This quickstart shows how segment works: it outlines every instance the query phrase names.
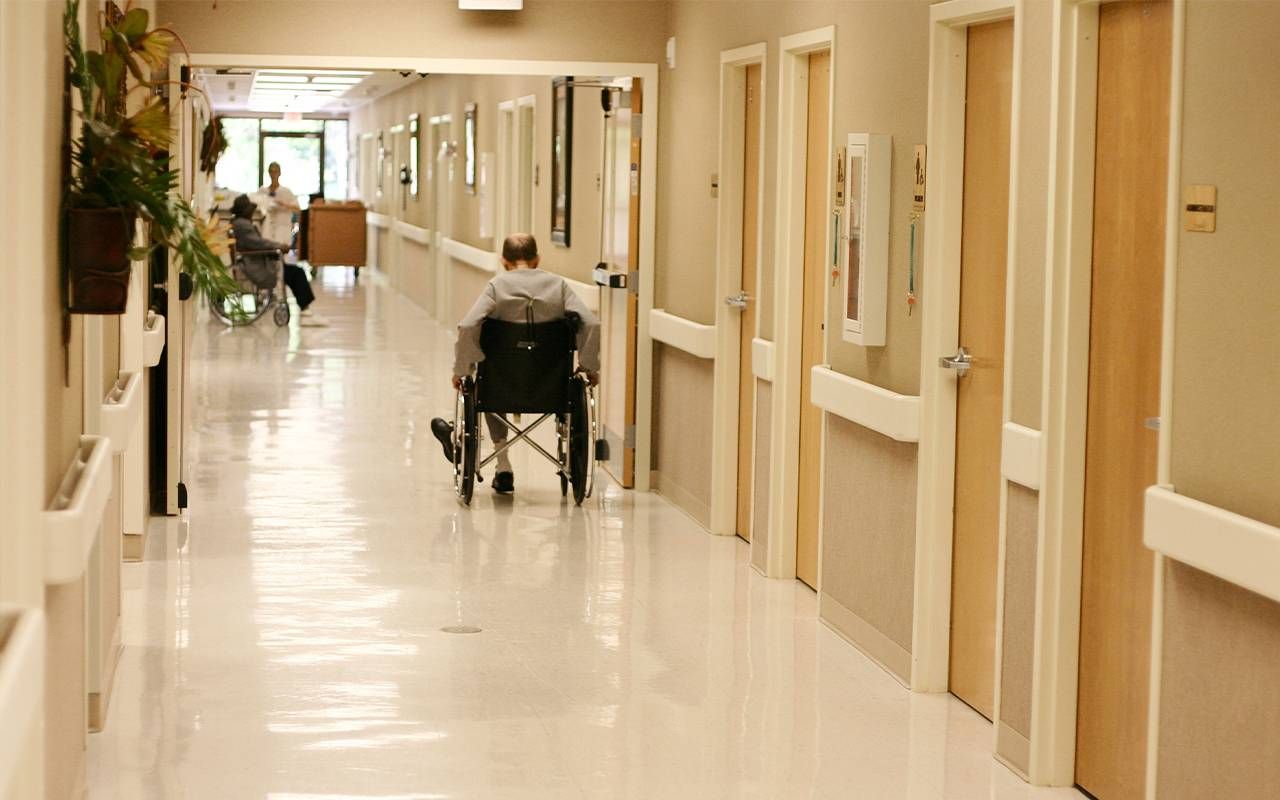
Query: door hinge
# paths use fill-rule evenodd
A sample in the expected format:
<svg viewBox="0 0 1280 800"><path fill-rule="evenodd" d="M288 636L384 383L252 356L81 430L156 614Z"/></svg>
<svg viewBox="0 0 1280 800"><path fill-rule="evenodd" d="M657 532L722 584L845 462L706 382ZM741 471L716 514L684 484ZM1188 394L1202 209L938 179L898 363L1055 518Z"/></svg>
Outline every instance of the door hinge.
<svg viewBox="0 0 1280 800"><path fill-rule="evenodd" d="M188 508L188 495L187 488L183 482L179 482L177 486L177 505L179 509L184 509Z"/></svg>

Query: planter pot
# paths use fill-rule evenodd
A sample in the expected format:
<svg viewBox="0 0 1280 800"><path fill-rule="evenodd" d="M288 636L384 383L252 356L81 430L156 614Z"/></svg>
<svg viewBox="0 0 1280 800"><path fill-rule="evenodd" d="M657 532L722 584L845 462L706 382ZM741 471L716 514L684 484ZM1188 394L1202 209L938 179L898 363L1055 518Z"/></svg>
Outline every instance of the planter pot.
<svg viewBox="0 0 1280 800"><path fill-rule="evenodd" d="M112 315L124 314L126 308L131 264L128 255L134 240L136 213L117 208L101 209L73 209L67 211L67 258L70 287L70 309L72 313Z"/></svg>

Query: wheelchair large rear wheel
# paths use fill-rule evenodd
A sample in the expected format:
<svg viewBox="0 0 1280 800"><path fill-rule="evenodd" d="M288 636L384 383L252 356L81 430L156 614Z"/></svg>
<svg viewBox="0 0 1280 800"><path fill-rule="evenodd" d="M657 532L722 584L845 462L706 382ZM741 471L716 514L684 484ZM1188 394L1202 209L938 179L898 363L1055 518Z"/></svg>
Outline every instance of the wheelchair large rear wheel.
<svg viewBox="0 0 1280 800"><path fill-rule="evenodd" d="M478 415L476 409L476 395L474 382L469 378L465 378L462 390L458 392L455 413L453 441L454 445L455 489L461 502L469 506L473 495L476 474L476 463L479 441Z"/></svg>
<svg viewBox="0 0 1280 800"><path fill-rule="evenodd" d="M568 415L559 414L556 421L557 427L557 456L560 467L559 478L561 497L567 497L569 488L569 466L567 454L568 426Z"/></svg>
<svg viewBox="0 0 1280 800"><path fill-rule="evenodd" d="M574 376L571 380L569 398L569 421L568 454L570 478L575 504L580 505L589 493L590 472L593 467L591 456L591 432L587 383L580 376Z"/></svg>

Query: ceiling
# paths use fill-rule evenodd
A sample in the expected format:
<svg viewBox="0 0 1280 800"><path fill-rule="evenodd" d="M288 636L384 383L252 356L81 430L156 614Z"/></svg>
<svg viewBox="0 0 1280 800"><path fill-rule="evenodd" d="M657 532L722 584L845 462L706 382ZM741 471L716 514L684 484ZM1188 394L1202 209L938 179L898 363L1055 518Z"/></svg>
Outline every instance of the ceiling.
<svg viewBox="0 0 1280 800"><path fill-rule="evenodd" d="M387 70L320 70L236 67L232 68L201 68L196 70L197 82L205 89L216 113L301 113L344 116L353 109L419 79L418 74Z"/></svg>

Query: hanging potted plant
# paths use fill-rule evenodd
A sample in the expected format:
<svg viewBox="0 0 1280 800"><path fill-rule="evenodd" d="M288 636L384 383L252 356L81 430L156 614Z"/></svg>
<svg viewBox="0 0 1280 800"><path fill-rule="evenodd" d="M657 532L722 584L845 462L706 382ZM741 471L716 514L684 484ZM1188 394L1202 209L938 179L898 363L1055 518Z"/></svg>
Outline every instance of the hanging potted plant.
<svg viewBox="0 0 1280 800"><path fill-rule="evenodd" d="M165 81L151 80L152 72L167 63L169 49L178 37L165 28L149 29L149 12L139 8L123 10L110 1L101 19L100 49L87 51L82 44L79 26L79 0L68 0L63 20L68 89L78 94L81 131L73 140L68 125L69 159L64 208L64 255L70 312L89 314L121 314L126 308L131 261L142 259L153 246L170 247L176 252L182 270L205 295L215 298L236 294L235 283L217 251L225 246L226 232L200 222L188 203L177 193L178 175L169 165L167 152L173 137L166 101L151 90ZM130 92L149 92L152 96L131 114L128 109ZM135 246L136 221L144 222L146 245ZM183 83L177 88L184 92L195 88ZM132 91L127 84L130 74L136 80Z"/></svg>

